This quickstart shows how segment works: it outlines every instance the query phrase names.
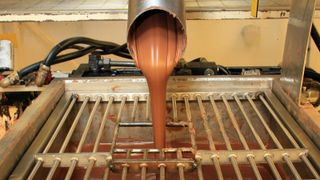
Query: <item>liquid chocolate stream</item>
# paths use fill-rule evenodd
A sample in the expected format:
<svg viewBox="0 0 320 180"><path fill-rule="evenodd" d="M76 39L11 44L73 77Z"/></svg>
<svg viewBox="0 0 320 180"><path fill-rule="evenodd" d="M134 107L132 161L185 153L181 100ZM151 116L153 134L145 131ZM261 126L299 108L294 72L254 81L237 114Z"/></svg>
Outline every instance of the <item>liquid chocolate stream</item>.
<svg viewBox="0 0 320 180"><path fill-rule="evenodd" d="M156 149L165 147L166 104L166 89L168 78L180 57L184 48L182 43L184 43L182 30L177 20L169 13L162 11L151 11L136 24L134 28L132 39L129 39L133 51L135 55L135 60L137 65L142 71L147 80L151 99L151 104L153 127L154 140Z"/></svg>

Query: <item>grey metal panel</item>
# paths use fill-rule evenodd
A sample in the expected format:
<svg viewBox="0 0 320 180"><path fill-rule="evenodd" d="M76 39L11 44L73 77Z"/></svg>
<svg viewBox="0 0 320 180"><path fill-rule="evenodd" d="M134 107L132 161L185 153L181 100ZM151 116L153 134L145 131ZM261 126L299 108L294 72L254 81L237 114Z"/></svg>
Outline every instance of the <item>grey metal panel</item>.
<svg viewBox="0 0 320 180"><path fill-rule="evenodd" d="M291 7L286 39L282 65L282 75L281 79L282 85L286 93L298 104L300 103L300 96L303 77L306 60L306 53L309 40L309 36L311 29L312 20L314 12L315 6L315 0L292 0L292 5Z"/></svg>

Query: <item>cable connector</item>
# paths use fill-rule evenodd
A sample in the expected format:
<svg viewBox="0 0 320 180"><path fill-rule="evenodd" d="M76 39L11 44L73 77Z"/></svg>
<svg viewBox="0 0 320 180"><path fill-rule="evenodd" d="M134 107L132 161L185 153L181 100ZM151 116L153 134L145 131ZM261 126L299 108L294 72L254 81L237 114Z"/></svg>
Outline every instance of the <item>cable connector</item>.
<svg viewBox="0 0 320 180"><path fill-rule="evenodd" d="M5 88L11 85L13 85L20 79L18 73L15 71L13 72L0 81L0 87Z"/></svg>
<svg viewBox="0 0 320 180"><path fill-rule="evenodd" d="M39 69L37 73L36 79L35 80L35 84L39 87L43 86L46 80L50 70L50 67L47 66L43 64L42 63L39 67Z"/></svg>

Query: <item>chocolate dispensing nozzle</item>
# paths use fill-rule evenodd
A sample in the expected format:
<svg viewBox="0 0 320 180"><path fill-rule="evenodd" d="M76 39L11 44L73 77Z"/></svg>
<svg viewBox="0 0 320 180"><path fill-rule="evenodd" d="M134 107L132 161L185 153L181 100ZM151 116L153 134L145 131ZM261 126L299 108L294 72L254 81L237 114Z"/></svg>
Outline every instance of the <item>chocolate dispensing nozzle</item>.
<svg viewBox="0 0 320 180"><path fill-rule="evenodd" d="M186 45L186 33L184 11L184 0L130 0L129 3L128 38L128 47L131 54L136 63L137 67L140 68L146 78L148 85L150 96L154 143L155 148L164 148L166 145L166 122L167 118L166 99L166 89L169 76L184 52Z"/></svg>
<svg viewBox="0 0 320 180"><path fill-rule="evenodd" d="M163 11L167 13L175 19L176 23L178 23L180 28L178 31L182 36L180 44L182 44L182 52L184 52L186 45L187 38L186 33L185 11L184 4L184 0L129 0L128 13L128 24L127 28L128 32L127 38L128 48L132 57L136 60L137 66L139 66L136 55L136 51L134 45L135 41L133 39L135 28L137 24L144 20L145 16L148 16L148 13L155 11Z"/></svg>

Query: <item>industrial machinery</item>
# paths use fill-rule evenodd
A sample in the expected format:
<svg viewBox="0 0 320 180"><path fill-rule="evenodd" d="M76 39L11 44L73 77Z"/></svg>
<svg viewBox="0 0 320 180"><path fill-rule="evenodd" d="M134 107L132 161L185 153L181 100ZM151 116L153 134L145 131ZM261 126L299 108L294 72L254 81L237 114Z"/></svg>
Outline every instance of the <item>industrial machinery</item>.
<svg viewBox="0 0 320 180"><path fill-rule="evenodd" d="M160 149L153 148L152 127L150 112L150 100L146 81L137 69L132 68L127 71L120 69L108 69L113 65L135 66L132 62L123 63L104 59L94 54L90 55L89 65L82 65L68 78L61 79L57 78L44 87L24 86L10 86L0 91L5 92L31 91L37 92L32 103L24 112L18 122L0 142L0 179L162 179L315 179L320 179L320 115L313 106L300 98L307 89L302 90L306 51L310 33L315 5L315 0L304 1L292 0L281 74L278 68L270 68L276 71L275 75L267 75L261 67L251 71L243 71L242 75L229 75L238 73L236 69L224 67L198 59L189 64L181 61L176 68L173 76L169 79L167 94L166 148ZM122 46L112 44L112 49L121 50L119 55L127 55ZM38 63L31 67L37 69L42 65ZM134 76L127 76L129 71ZM214 76L223 73L228 75ZM206 63L203 67L199 62ZM93 46L98 46L98 42Z"/></svg>

